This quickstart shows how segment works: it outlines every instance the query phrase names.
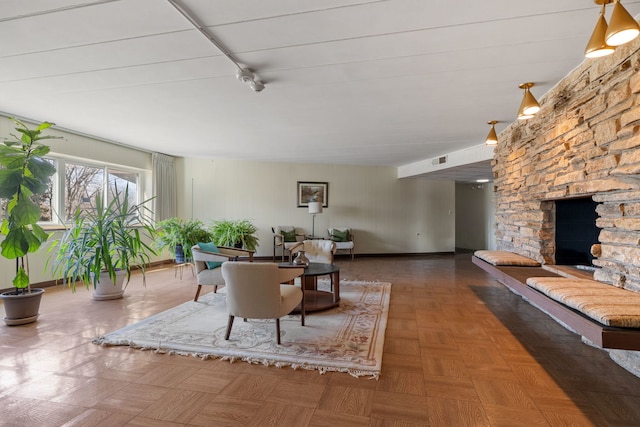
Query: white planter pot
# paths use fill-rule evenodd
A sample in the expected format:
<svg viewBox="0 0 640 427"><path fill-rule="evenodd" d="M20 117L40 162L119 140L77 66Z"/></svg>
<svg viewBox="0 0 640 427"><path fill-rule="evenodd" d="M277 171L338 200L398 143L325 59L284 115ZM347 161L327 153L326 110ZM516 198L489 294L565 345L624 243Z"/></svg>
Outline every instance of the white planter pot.
<svg viewBox="0 0 640 427"><path fill-rule="evenodd" d="M116 272L116 281L115 283L111 280L106 272L101 273L100 278L93 291L92 299L97 300L109 300L123 298L123 285L126 272L121 270Z"/></svg>

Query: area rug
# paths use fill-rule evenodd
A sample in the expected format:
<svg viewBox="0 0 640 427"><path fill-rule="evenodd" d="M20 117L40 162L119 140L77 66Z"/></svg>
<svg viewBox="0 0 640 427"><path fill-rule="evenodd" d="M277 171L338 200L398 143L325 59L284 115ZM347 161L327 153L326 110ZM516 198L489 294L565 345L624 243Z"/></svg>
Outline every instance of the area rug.
<svg viewBox="0 0 640 427"><path fill-rule="evenodd" d="M209 293L200 298L198 302L190 301L141 321L95 339L95 343L105 345L123 345L165 353L196 356L204 358L220 358L232 361L241 360L246 362L313 370L323 373L330 371L346 372L356 377L378 378L380 374L391 287L391 283L379 282L340 281L340 306L333 309L307 313L305 326L300 326L300 315L288 315L281 319L281 345L276 344L276 329L274 320L235 320L229 341L224 339L228 317L223 287L218 293ZM330 286L326 281L319 281L319 288Z"/></svg>

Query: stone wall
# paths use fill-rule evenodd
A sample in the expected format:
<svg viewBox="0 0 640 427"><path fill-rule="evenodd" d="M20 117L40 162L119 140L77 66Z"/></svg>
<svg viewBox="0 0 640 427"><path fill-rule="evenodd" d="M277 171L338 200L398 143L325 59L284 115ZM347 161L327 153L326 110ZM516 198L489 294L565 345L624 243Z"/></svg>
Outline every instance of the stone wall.
<svg viewBox="0 0 640 427"><path fill-rule="evenodd" d="M595 266L600 267L593 277L602 282L640 292L640 72L640 39L636 41L622 47L609 57L586 61L573 71L539 101L543 108L534 118L514 123L500 134L493 161L496 209L496 243L498 249L513 251L547 264L554 264L554 200L565 198L592 196L595 201L603 203L597 208L600 245L593 248Z"/></svg>

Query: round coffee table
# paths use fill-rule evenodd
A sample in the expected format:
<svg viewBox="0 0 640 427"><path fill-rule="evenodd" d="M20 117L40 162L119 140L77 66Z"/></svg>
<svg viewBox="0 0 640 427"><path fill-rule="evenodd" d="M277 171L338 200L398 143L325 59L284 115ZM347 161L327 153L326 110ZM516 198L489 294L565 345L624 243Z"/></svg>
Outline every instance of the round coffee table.
<svg viewBox="0 0 640 427"><path fill-rule="evenodd" d="M335 264L311 263L304 268L304 272L301 278L304 297L304 308L305 312L324 310L338 306L340 301L339 290L339 267ZM317 277L327 275L330 277L331 285L330 291L317 290ZM291 267L301 267L287 263L282 263L278 265L282 268Z"/></svg>

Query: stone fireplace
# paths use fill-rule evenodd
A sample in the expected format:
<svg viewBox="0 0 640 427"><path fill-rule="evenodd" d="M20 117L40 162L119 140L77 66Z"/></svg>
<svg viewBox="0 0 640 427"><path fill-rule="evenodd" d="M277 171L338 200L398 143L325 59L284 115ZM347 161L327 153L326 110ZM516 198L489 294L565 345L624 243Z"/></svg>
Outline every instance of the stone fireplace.
<svg viewBox="0 0 640 427"><path fill-rule="evenodd" d="M547 264L555 264L555 202L566 199L591 198L596 202L596 224L600 231L592 263L599 268L593 278L612 285L640 292L640 72L640 40L616 50L612 56L584 62L541 99L542 109L533 119L514 123L501 133L494 155L493 166L496 209L496 245L498 249L513 251Z"/></svg>
<svg viewBox="0 0 640 427"><path fill-rule="evenodd" d="M565 199L588 198L595 202L595 225L599 230L591 261L596 268L594 279L610 285L640 292L640 38L626 45L618 48L612 56L584 61L539 101L543 108L534 118L513 123L500 134L493 161L496 220L496 249L515 252L547 264L556 264L555 222L556 204ZM623 352L636 366L640 366L640 352Z"/></svg>

